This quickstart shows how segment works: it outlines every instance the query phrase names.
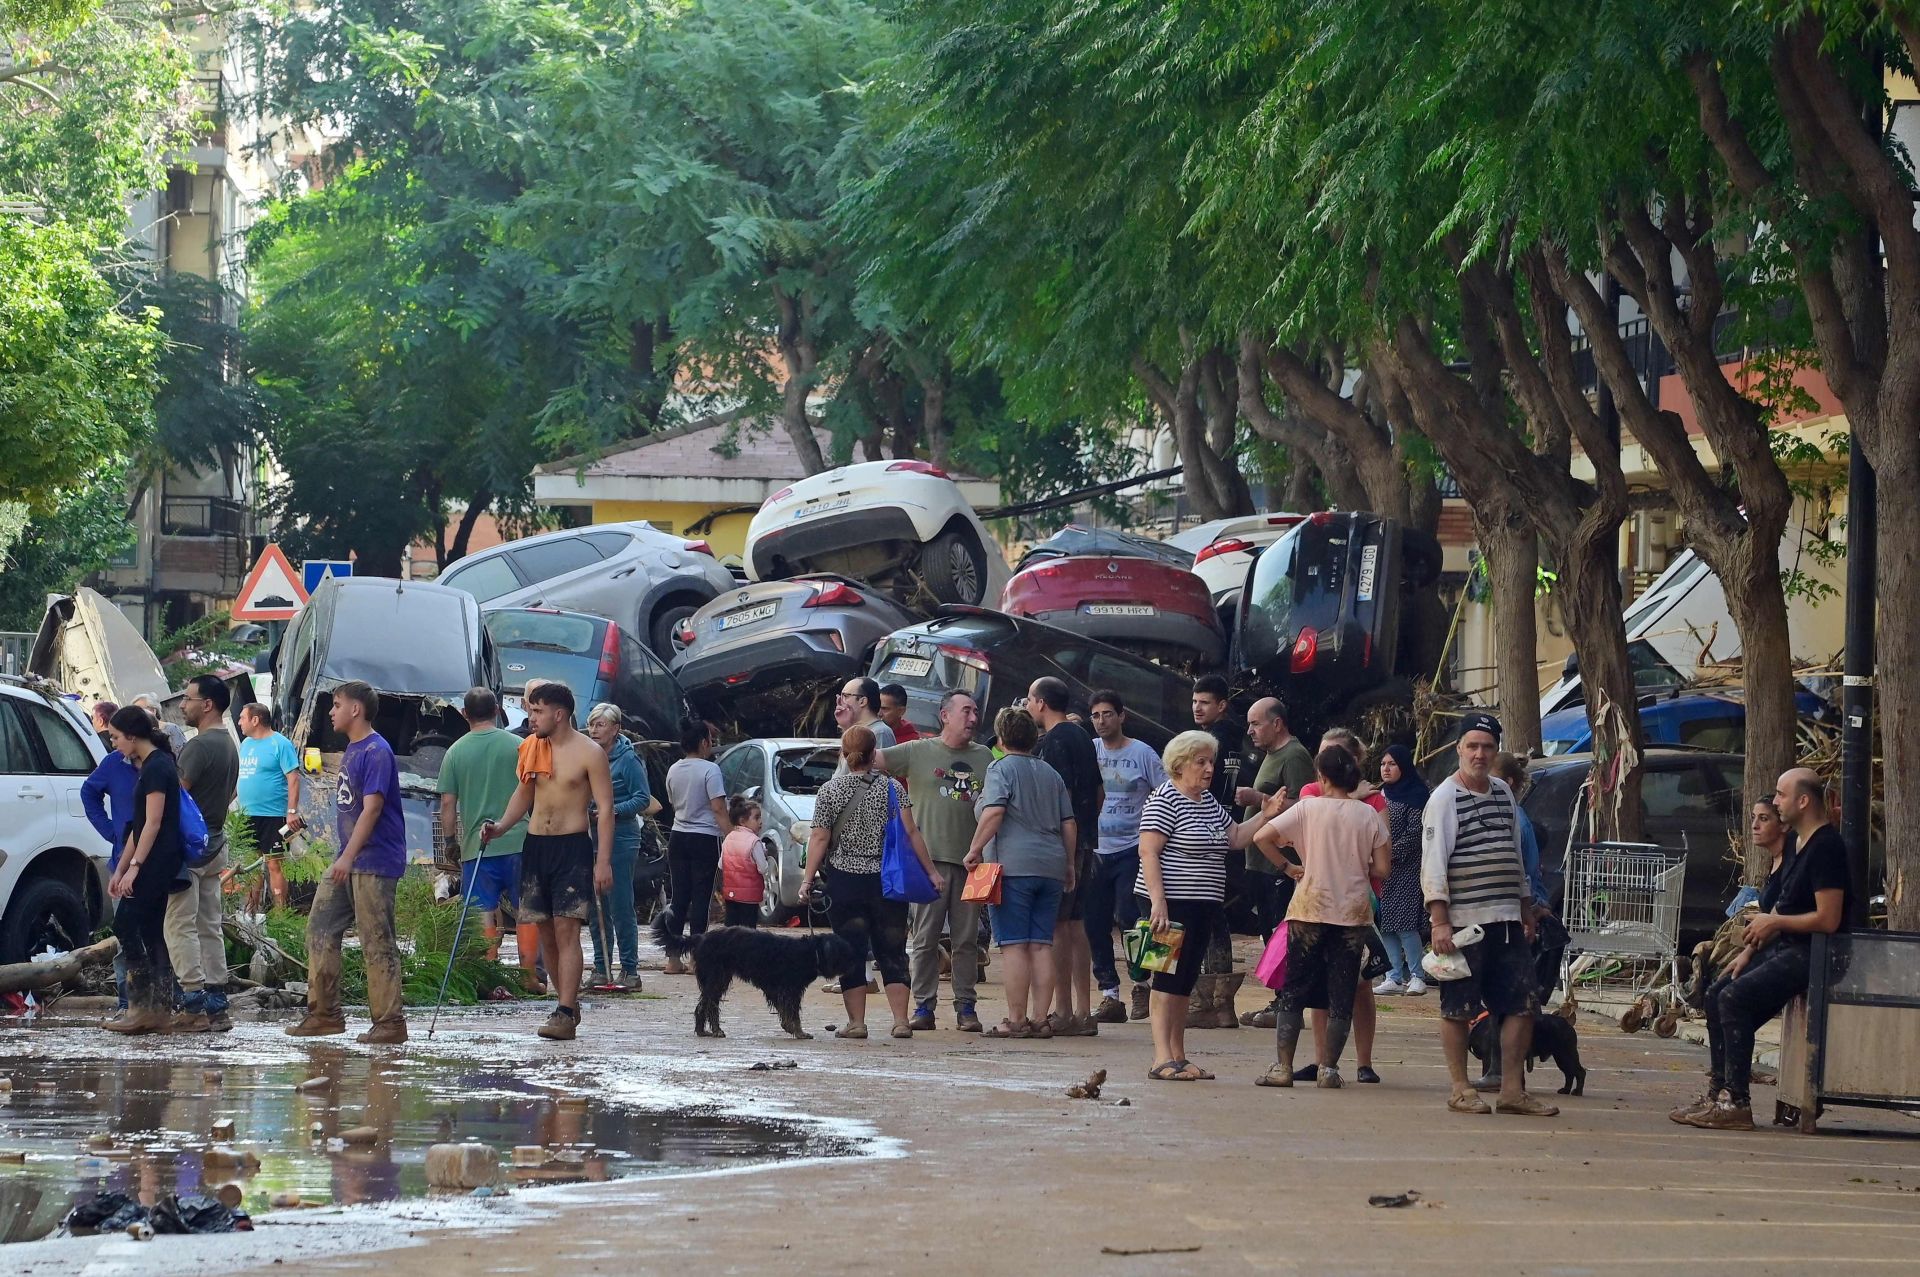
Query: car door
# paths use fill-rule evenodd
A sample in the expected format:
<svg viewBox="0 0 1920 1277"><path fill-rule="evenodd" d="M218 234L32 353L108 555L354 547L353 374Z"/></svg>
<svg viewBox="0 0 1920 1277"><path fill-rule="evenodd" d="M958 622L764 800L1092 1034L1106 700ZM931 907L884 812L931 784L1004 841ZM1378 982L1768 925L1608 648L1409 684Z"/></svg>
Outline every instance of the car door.
<svg viewBox="0 0 1920 1277"><path fill-rule="evenodd" d="M23 701L11 696L0 699L0 850L6 853L6 865L14 871L0 880L9 883L33 856L56 843L61 817L55 787L39 757L21 711Z"/></svg>
<svg viewBox="0 0 1920 1277"><path fill-rule="evenodd" d="M720 761L725 789L729 798L743 796L760 800L766 791L766 753L759 744L747 741L729 751Z"/></svg>
<svg viewBox="0 0 1920 1277"><path fill-rule="evenodd" d="M38 745L38 759L50 791L51 806L56 810L52 838L63 846L79 847L95 855L106 856L108 848L86 818L80 789L98 761L88 742L95 739L90 731L49 705L23 700L13 702L13 708L23 716L28 735Z"/></svg>
<svg viewBox="0 0 1920 1277"><path fill-rule="evenodd" d="M1725 906L1740 876L1740 865L1732 858L1734 821L1733 791L1718 768L1706 759L1681 755L1657 755L1649 760L1642 777L1642 829L1645 840L1675 851L1685 848L1688 854L1681 923L1682 935L1705 939L1723 919Z"/></svg>
<svg viewBox="0 0 1920 1277"><path fill-rule="evenodd" d="M532 583L529 593L540 603L557 607L578 607L583 610L598 611L604 583L605 558L600 548L584 536L563 536L523 545L509 550L507 556L520 576Z"/></svg>

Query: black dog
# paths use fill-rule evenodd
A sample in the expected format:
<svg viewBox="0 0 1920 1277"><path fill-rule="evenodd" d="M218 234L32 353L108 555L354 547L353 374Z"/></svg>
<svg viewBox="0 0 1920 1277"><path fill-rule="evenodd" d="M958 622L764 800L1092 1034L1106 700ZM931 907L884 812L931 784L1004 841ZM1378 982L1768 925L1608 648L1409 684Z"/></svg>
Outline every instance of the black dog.
<svg viewBox="0 0 1920 1277"><path fill-rule="evenodd" d="M1565 1082L1557 1094L1583 1095L1587 1072L1580 1061L1577 1030L1571 1023L1557 1015L1536 1013L1527 1068L1531 1071L1534 1061L1552 1060L1564 1075ZM1499 1021L1484 1012L1470 1027L1469 1050L1481 1063L1484 1070L1499 1066Z"/></svg>
<svg viewBox="0 0 1920 1277"><path fill-rule="evenodd" d="M708 930L695 944L687 942L670 911L663 911L653 924L653 938L671 958L691 953L700 995L694 1016L697 1036L726 1037L718 1021L718 1008L736 976L761 990L783 1029L796 1039L812 1038L800 1025L800 1002L809 984L820 977L838 977L854 963L849 943L831 931L794 939L754 928L727 926Z"/></svg>

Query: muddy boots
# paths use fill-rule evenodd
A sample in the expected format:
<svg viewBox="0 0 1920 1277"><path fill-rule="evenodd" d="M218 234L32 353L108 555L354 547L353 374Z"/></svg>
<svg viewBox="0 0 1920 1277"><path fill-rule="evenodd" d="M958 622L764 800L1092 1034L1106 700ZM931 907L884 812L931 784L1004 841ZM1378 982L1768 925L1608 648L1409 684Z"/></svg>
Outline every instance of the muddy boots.
<svg viewBox="0 0 1920 1277"><path fill-rule="evenodd" d="M1245 971L1221 974L1203 974L1199 976L1189 1001L1187 1027L1192 1029L1239 1028L1240 1023L1234 1009L1234 998L1245 977Z"/></svg>
<svg viewBox="0 0 1920 1277"><path fill-rule="evenodd" d="M302 1020L286 1029L286 1035L296 1037L312 1037L338 1035L345 1032L346 1025L339 1001L339 978L340 964L337 949L331 962L324 961L324 955L314 955L310 946L310 981L307 1013Z"/></svg>

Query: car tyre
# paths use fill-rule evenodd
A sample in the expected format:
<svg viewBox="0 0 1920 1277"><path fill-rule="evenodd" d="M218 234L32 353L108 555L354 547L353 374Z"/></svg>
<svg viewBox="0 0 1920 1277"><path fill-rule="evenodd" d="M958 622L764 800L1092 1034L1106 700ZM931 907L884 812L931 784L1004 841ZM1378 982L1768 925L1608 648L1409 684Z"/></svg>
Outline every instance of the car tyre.
<svg viewBox="0 0 1920 1277"><path fill-rule="evenodd" d="M782 880L783 868L775 864L773 878L766 885L760 909L760 926L765 927L783 927L797 911L784 903L784 893Z"/></svg>
<svg viewBox="0 0 1920 1277"><path fill-rule="evenodd" d="M82 895L69 884L50 878L34 878L21 883L15 892L0 926L0 963L15 963L29 961L33 953L49 946L68 951L88 944L93 930L90 912Z"/></svg>
<svg viewBox="0 0 1920 1277"><path fill-rule="evenodd" d="M651 620L649 628L650 646L657 657L669 665L684 652L685 647L676 636L681 623L698 611L698 607L689 603L675 603L659 609Z"/></svg>
<svg viewBox="0 0 1920 1277"><path fill-rule="evenodd" d="M986 553L969 528L961 524L948 526L924 548L921 561L928 588L941 603L984 606L988 580Z"/></svg>

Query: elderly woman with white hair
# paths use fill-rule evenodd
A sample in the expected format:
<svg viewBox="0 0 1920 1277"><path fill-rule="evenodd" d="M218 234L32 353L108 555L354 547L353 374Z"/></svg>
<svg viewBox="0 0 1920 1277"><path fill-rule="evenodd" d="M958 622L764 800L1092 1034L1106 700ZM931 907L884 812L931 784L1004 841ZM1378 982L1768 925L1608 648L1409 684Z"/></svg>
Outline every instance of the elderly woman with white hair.
<svg viewBox="0 0 1920 1277"><path fill-rule="evenodd" d="M630 742L621 734L625 716L617 706L603 702L590 709L586 731L608 753L614 800L615 838L612 856L613 884L610 891L598 897L590 922L594 957L594 985L638 991L642 984L637 970L638 942L634 879L641 839L640 818L658 811L662 805L651 795L646 772ZM612 978L612 959L616 947L621 965L617 982Z"/></svg>
<svg viewBox="0 0 1920 1277"><path fill-rule="evenodd" d="M1183 929L1182 945L1172 970L1154 973L1148 1013L1154 1042L1153 1080L1211 1080L1215 1075L1191 1063L1185 1056L1184 1035L1188 1002L1215 929L1225 925L1226 859L1231 852L1245 850L1287 800L1284 790L1268 798L1257 815L1239 823L1210 793L1218 746L1212 733L1197 730L1180 733L1169 743L1162 758L1169 779L1146 799L1140 823L1140 867L1133 891L1146 899L1154 935L1165 938L1176 923Z"/></svg>

